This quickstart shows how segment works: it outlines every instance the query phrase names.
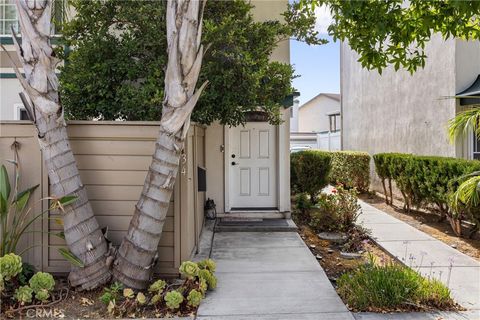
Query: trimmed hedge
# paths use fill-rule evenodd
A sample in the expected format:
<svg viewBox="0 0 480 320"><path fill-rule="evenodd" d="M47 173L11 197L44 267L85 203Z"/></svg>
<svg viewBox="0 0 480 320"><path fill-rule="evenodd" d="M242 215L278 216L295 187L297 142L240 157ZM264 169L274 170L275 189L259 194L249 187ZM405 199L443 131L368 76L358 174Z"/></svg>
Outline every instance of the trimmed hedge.
<svg viewBox="0 0 480 320"><path fill-rule="evenodd" d="M370 180L370 156L367 152L345 151L339 151L335 152L332 152L332 162L331 160L332 167L330 175L330 181L335 184L341 184L348 189L355 188L359 191L362 192L368 191Z"/></svg>
<svg viewBox="0 0 480 320"><path fill-rule="evenodd" d="M291 154L291 184L293 192L309 194L311 203L315 203L316 198L323 188L328 185L328 178L331 167L331 154L327 152L312 150L308 150L304 151L298 152Z"/></svg>
<svg viewBox="0 0 480 320"><path fill-rule="evenodd" d="M460 177L478 170L480 170L480 161L459 159L454 158L430 156L417 156L409 154L393 153L383 153L373 155L376 171L382 182L387 200L390 195L390 204L392 198L391 185L391 181L394 181L401 192L405 202L405 208L409 211L411 207L420 207L433 206L437 207L443 217L447 216L451 219L456 219L461 220L465 217L471 221L478 221L478 217L471 216L478 210L472 210L462 213L463 217L452 211L449 205L449 199L462 181ZM386 180L389 184L390 192L387 193L385 185Z"/></svg>

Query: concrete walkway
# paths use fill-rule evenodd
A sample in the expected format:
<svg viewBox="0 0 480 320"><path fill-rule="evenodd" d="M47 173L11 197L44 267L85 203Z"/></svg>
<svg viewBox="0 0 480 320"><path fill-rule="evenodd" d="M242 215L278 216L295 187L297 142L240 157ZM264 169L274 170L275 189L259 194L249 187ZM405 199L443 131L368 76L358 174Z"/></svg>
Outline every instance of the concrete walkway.
<svg viewBox="0 0 480 320"><path fill-rule="evenodd" d="M370 205L360 200L363 212L359 219L364 226L371 230L372 236L380 246L407 265L412 267L425 275L437 278L451 289L453 298L466 309L473 310L474 319L480 319L480 263L474 259L456 250L444 243Z"/></svg>
<svg viewBox="0 0 480 320"><path fill-rule="evenodd" d="M352 316L336 293L323 270L296 232L221 232L214 235L211 257L217 262L218 287L208 294L198 310L197 319L225 320L254 319L284 320L289 319L302 320L354 320Z"/></svg>

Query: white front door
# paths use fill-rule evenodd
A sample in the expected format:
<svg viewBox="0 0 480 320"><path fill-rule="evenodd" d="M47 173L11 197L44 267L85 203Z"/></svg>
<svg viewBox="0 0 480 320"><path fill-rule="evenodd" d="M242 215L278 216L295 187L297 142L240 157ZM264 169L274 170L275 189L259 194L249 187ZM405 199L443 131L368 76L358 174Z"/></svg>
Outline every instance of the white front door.
<svg viewBox="0 0 480 320"><path fill-rule="evenodd" d="M229 136L228 161L227 161L229 177L229 194L230 208L235 209L272 209L277 208L277 152L276 148L277 144L277 132L276 127L265 122L247 122L246 126L241 126L230 128Z"/></svg>

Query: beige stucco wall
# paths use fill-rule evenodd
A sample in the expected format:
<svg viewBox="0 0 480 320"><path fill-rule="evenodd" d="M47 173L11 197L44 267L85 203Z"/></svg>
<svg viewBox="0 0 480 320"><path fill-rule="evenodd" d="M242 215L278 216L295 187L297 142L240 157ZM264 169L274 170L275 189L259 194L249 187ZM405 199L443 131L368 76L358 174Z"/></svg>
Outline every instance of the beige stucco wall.
<svg viewBox="0 0 480 320"><path fill-rule="evenodd" d="M478 42L467 43L459 40L452 39L445 41L435 35L427 45L426 50L427 59L425 67L412 75L403 70L395 72L391 66L380 75L375 71L366 71L357 61L359 56L350 50L347 43L341 44L341 73L343 149L367 151L371 154L382 152L403 152L424 155L432 155L458 157L468 157L468 152L465 138L450 144L447 131L448 120L454 117L459 108L456 100L452 98L457 92L464 89L473 82L480 71L480 46Z"/></svg>
<svg viewBox="0 0 480 320"><path fill-rule="evenodd" d="M455 156L455 148L448 140L446 128L447 121L455 115L455 100L441 98L455 95L455 40L443 41L440 37L435 37L427 46L426 51L428 58L424 69L420 69L413 76L404 70L395 72L391 66L380 75L375 71L366 71L357 61L358 55L351 51L346 43L341 44L341 73L343 149L367 151L372 154L380 152L404 152L429 155L450 156Z"/></svg>
<svg viewBox="0 0 480 320"><path fill-rule="evenodd" d="M336 112L340 112L340 101L338 101L323 95L321 95L314 98L306 103L300 107L298 112L299 122L299 132L318 132L329 131L330 127L328 114ZM337 127L341 127L340 123L337 123Z"/></svg>
<svg viewBox="0 0 480 320"><path fill-rule="evenodd" d="M256 21L279 20L283 19L281 14L287 10L288 0L251 0L250 2L254 7L252 11L253 16ZM277 48L273 52L271 58L272 60L286 63L290 63L290 53L289 40L286 40L279 42Z"/></svg>

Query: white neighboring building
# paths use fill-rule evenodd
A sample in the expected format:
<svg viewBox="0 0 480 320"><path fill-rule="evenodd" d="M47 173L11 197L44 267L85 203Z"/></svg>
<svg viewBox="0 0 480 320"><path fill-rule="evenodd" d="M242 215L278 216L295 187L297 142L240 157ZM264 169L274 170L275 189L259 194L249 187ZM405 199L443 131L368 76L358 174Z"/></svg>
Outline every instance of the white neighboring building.
<svg viewBox="0 0 480 320"><path fill-rule="evenodd" d="M298 106L298 100L292 108L291 123L291 131L290 142L292 150L304 147L308 147L314 149L327 150L332 151L341 149L340 138L341 123L340 110L340 95L332 93L321 93L316 96L301 106Z"/></svg>

